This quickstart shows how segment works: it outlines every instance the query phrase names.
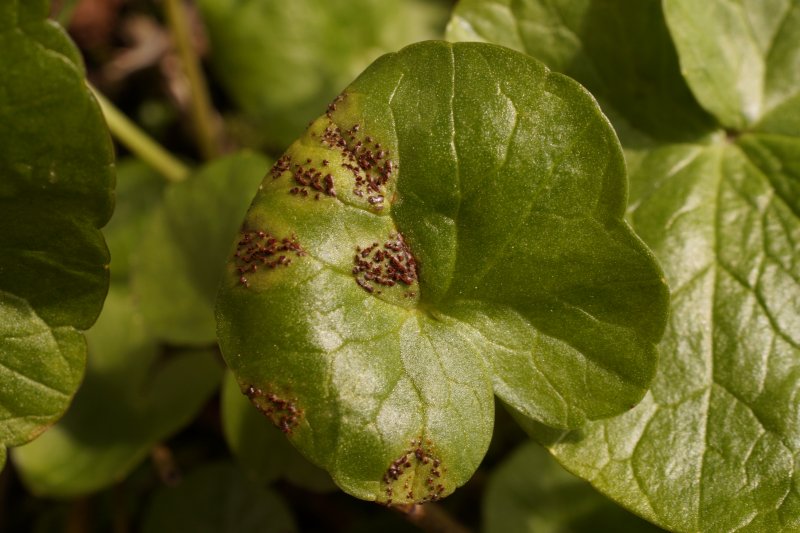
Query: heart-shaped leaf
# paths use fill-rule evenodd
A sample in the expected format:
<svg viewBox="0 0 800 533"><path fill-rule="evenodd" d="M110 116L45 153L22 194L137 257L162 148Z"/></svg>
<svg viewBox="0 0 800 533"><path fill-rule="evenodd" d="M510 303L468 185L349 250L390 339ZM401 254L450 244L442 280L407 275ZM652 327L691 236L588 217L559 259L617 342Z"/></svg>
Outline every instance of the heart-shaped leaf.
<svg viewBox="0 0 800 533"><path fill-rule="evenodd" d="M191 473L176 487L164 487L156 494L144 520L142 529L143 533L158 533L170 531L191 531L197 533L214 533L222 531L245 533L290 533L296 530L294 521L286 505L278 495L251 482L232 464L219 463L205 466Z"/></svg>
<svg viewBox="0 0 800 533"><path fill-rule="evenodd" d="M0 0L0 69L3 73L0 88L0 224L0 372L0 445L17 445L31 440L59 417L67 407L82 377L85 361L85 342L78 330L89 328L99 313L108 287L108 253L99 228L107 222L113 207L113 149L101 112L86 86L76 50L63 32L47 21L48 1Z"/></svg>
<svg viewBox="0 0 800 533"><path fill-rule="evenodd" d="M218 386L222 370L212 350L176 351L161 359L159 346L147 329L127 290L112 284L103 312L94 327L87 332L90 357L85 381L64 417L37 440L14 450L13 459L21 478L32 493L43 496L74 497L105 488L127 476L148 454L155 444L173 434L191 421Z"/></svg>
<svg viewBox="0 0 800 533"><path fill-rule="evenodd" d="M621 533L655 533L663 530L626 511L594 490L588 483L568 473L537 443L529 442L519 447L501 464L494 469L488 483L483 502L484 533L523 533L544 531L570 533L592 533L602 531Z"/></svg>
<svg viewBox="0 0 800 533"><path fill-rule="evenodd" d="M625 56L639 76L620 76L616 84L627 85L634 98L619 112L609 97L603 104L623 133L630 158L634 226L663 263L673 291L671 319L660 347L662 361L650 394L631 412L565 435L531 427L564 465L634 511L668 528L683 531L773 531L797 529L800 519L800 496L796 489L800 426L796 399L800 337L800 238L800 107L798 75L800 64L800 2L745 3L720 0L705 2L665 1L666 22L659 1L596 1L586 2L527 0L499 7L508 25L484 21L496 36L515 27L543 28L562 39L549 54L571 54L569 64L584 64L599 72ZM673 57L672 32L687 80L702 104L719 120L711 131L694 127L710 115L664 94L665 106L686 108L668 121L682 144L642 126L649 116L653 76L642 76L655 59ZM650 20L649 32L634 45L599 52L589 45L597 39L622 38L638 31L642 20ZM450 28L465 27L489 2L463 1ZM683 84L676 61L661 61L659 87ZM522 49L540 57L540 39L521 39ZM573 11L579 25L540 16ZM590 16L605 11L608 17Z"/></svg>
<svg viewBox="0 0 800 533"><path fill-rule="evenodd" d="M664 326L668 293L654 258L623 221L627 186L623 159L616 137L590 95L578 84L519 53L491 45L426 42L381 58L347 88L287 151L261 185L236 242L217 303L220 346L243 391L311 460L327 469L340 487L358 497L386 502L416 502L440 498L469 479L484 454L491 435L494 392L528 416L564 428L630 409L645 393L656 367L655 348Z"/></svg>
<svg viewBox="0 0 800 533"><path fill-rule="evenodd" d="M111 266L113 282L98 322L86 333L90 357L85 379L65 417L34 442L14 450L13 457L19 473L29 490L36 494L60 497L72 497L89 493L109 486L127 476L147 455L155 443L167 438L189 422L216 389L219 382L220 370L215 353L210 350L164 352L148 328L127 284L129 266L141 243L147 219L160 204L164 180L137 162L120 164L117 210L105 231L110 249L116 252Z"/></svg>

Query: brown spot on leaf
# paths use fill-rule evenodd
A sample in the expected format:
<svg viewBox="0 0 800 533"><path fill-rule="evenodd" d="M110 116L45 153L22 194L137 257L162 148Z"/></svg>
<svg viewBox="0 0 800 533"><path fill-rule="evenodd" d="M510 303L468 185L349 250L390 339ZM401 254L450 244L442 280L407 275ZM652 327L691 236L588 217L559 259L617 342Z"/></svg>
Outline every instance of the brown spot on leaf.
<svg viewBox="0 0 800 533"><path fill-rule="evenodd" d="M411 440L411 447L390 463L381 481L382 489L385 496L384 501L388 506L394 503L423 503L429 501L435 501L441 498L446 490L445 486L440 480L445 473L441 460L434 456L432 444L428 440L424 446L422 438Z"/></svg>
<svg viewBox="0 0 800 533"><path fill-rule="evenodd" d="M377 285L392 287L398 284L410 286L417 281L417 263L407 244L400 233L390 235L388 240L381 246L376 242L365 248L356 247L352 272L358 285L372 294ZM414 295L414 291L408 291L405 296Z"/></svg>
<svg viewBox="0 0 800 533"><path fill-rule="evenodd" d="M265 415L276 427L286 434L291 434L302 416L302 411L296 407L295 401L282 398L275 394L270 392L265 392L251 385L245 388L243 392L261 413Z"/></svg>
<svg viewBox="0 0 800 533"><path fill-rule="evenodd" d="M240 275L239 282L246 287L250 286L249 280L243 275L250 272L255 273L260 268L273 269L280 266L288 266L293 260L287 255L291 254L298 257L306 255L295 236L278 238L265 231L242 231L234 256L234 261L237 274Z"/></svg>

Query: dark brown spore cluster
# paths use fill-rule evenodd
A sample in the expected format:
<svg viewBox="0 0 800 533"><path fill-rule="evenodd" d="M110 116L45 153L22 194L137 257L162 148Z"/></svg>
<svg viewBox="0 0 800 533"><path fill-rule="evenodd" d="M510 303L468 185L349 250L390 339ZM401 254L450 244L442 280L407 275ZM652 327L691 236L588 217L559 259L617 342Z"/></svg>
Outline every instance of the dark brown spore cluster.
<svg viewBox="0 0 800 533"><path fill-rule="evenodd" d="M376 286L392 287L400 283L410 287L417 279L417 263L401 233L390 235L388 240L381 245L376 242L364 248L357 246L352 272L358 285L369 293L380 292ZM414 297L415 293L408 291L405 296Z"/></svg>
<svg viewBox="0 0 800 533"><path fill-rule="evenodd" d="M243 231L234 254L236 269L240 276L239 282L246 287L250 287L246 274L255 272L260 268L274 269L279 266L287 266L291 263L291 259L288 255L302 256L306 254L294 236L280 239L264 231Z"/></svg>
<svg viewBox="0 0 800 533"><path fill-rule="evenodd" d="M386 198L386 185L395 173L398 166L390 159L390 151L385 149L370 136L360 139L359 132L361 128L358 124L344 132L334 124L330 124L323 133L321 140L325 146L338 150L342 155L343 161L341 165L353 174L355 181L353 194L359 197L366 198L371 207L377 210L383 209Z"/></svg>
<svg viewBox="0 0 800 533"><path fill-rule="evenodd" d="M320 169L313 165L311 159L306 159L305 163L292 163L292 157L285 153L276 163L270 171L271 176L275 179L279 178L285 171L291 171L292 176L297 186L290 189L290 194L297 195L303 197L308 197L311 192L317 201L322 194L332 197L336 197L336 191L334 185L333 175ZM328 161L323 159L322 166L324 167L328 166Z"/></svg>
<svg viewBox="0 0 800 533"><path fill-rule="evenodd" d="M416 463L419 472L419 467L423 465L427 470L428 474L425 480L426 493L418 502L435 501L440 499L445 489L444 485L439 480L442 475L442 468L440 460L431 456L423 447L422 439L411 440L411 448L398 458L392 462L383 477L383 481L386 486L385 491L387 497L386 504L391 506L394 495L394 484L400 479L404 472ZM403 484L404 497L410 500L415 500L415 495L408 479Z"/></svg>
<svg viewBox="0 0 800 533"><path fill-rule="evenodd" d="M291 434L294 428L299 424L299 420L302 413L295 405L294 402L283 399L272 393L266 393L260 389L250 386L245 389L244 393L262 414L269 418L276 427L286 434Z"/></svg>

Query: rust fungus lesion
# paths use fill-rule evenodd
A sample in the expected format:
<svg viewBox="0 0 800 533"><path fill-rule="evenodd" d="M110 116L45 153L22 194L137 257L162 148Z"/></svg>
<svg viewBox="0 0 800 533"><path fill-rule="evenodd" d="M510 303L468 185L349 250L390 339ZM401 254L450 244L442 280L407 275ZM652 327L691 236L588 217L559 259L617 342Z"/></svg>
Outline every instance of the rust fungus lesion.
<svg viewBox="0 0 800 533"><path fill-rule="evenodd" d="M292 168L292 176L296 186L291 188L289 192L294 195L302 197L308 197L310 191L313 195L314 199L319 200L321 194L333 197L337 197L333 176L330 172L325 172L317 167L308 157L304 163L295 163Z"/></svg>
<svg viewBox="0 0 800 533"><path fill-rule="evenodd" d="M363 248L357 245L352 270L356 283L363 289L369 293L381 293L380 287L393 287L397 285L410 287L418 280L417 273L417 262L400 232L391 234L387 240L382 244L375 242ZM409 290L405 292L406 297L415 297L415 292Z"/></svg>
<svg viewBox="0 0 800 533"><path fill-rule="evenodd" d="M260 269L272 269L289 266L292 261L292 256L299 257L304 256L305 252L294 235L287 237L279 238L266 231L242 231L234 256L234 263L240 284L246 287L250 286L248 275L255 273Z"/></svg>
<svg viewBox="0 0 800 533"><path fill-rule="evenodd" d="M382 485L385 498L383 503L387 505L436 501L442 498L446 489L443 479L445 471L441 461L432 450L433 446L430 440L425 441L421 438L411 440L410 446L404 453L391 462L382 479Z"/></svg>
<svg viewBox="0 0 800 533"><path fill-rule="evenodd" d="M331 122L324 131L321 137L321 143L326 147L337 150L341 156L341 167L353 174L354 184L352 192L357 197L366 199L369 206L378 211L383 209L387 200L387 186L397 171L397 165L391 158L391 152L379 142L370 136L363 136L359 133L362 127L358 124L353 125L350 129L343 131L335 124Z"/></svg>
<svg viewBox="0 0 800 533"><path fill-rule="evenodd" d="M296 401L283 398L271 392L266 392L251 385L246 387L243 392L258 410L265 416L279 429L287 435L291 435L294 429L298 426L303 413L296 405Z"/></svg>

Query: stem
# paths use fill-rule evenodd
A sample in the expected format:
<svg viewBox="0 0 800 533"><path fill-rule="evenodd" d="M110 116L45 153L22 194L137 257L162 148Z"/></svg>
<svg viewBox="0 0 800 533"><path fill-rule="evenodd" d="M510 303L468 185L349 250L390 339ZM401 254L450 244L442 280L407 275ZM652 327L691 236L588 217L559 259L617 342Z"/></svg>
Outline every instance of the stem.
<svg viewBox="0 0 800 533"><path fill-rule="evenodd" d="M191 111L198 143L202 154L207 159L211 159L219 154L214 118L208 87L197 56L192 45L186 11L180 0L164 0L166 18L177 47L180 58L190 85L190 101Z"/></svg>
<svg viewBox="0 0 800 533"><path fill-rule="evenodd" d="M408 521L427 533L470 533L470 530L458 522L440 506L432 503L418 504L398 505L391 507L396 511L402 514Z"/></svg>
<svg viewBox="0 0 800 533"><path fill-rule="evenodd" d="M165 445L160 443L153 446L151 450L151 460L158 476L164 485L172 487L180 483L182 475L171 450Z"/></svg>
<svg viewBox="0 0 800 533"><path fill-rule="evenodd" d="M102 110L111 133L117 140L168 180L174 182L184 181L190 173L189 168L168 152L151 138L117 108L98 91L94 88L90 87Z"/></svg>

